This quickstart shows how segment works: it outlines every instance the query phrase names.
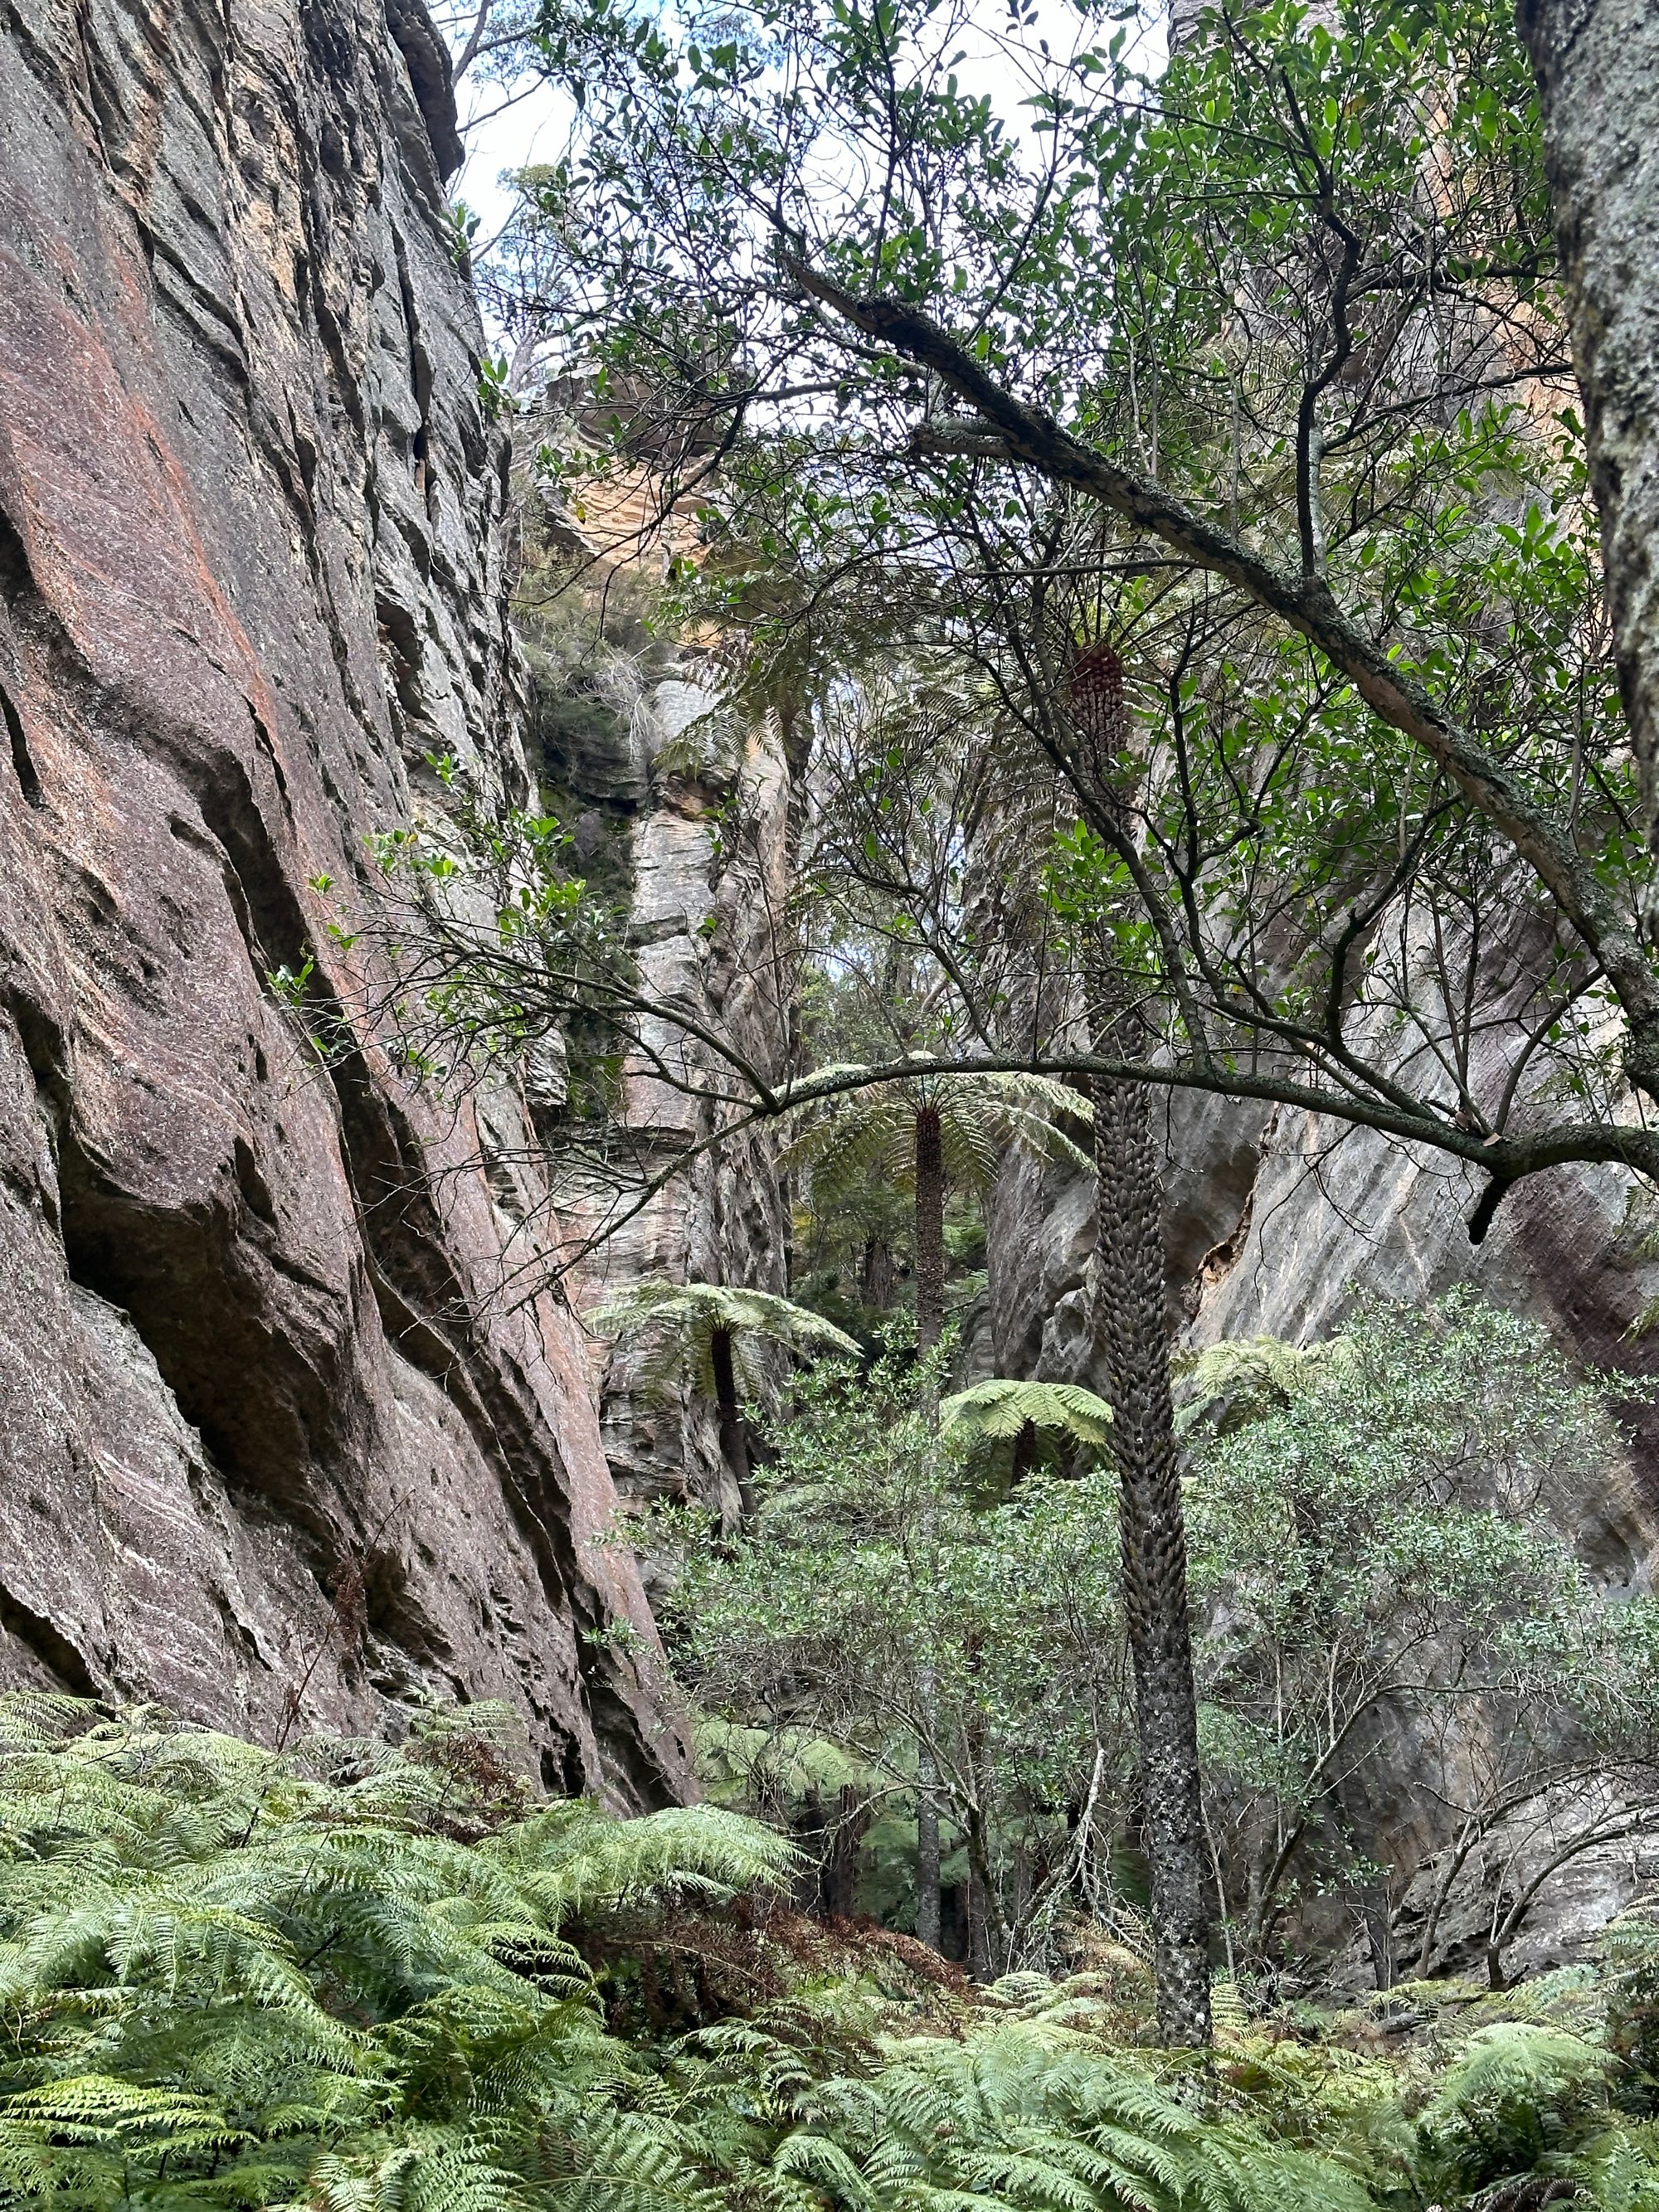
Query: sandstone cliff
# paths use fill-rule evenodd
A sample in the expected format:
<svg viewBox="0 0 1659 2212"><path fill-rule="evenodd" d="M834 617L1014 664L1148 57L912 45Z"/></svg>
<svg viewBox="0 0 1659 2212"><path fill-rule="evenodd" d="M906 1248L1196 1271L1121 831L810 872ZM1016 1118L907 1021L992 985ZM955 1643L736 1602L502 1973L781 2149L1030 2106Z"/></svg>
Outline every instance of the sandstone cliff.
<svg viewBox="0 0 1659 2212"><path fill-rule="evenodd" d="M691 650L677 650L609 614L621 637L606 643L596 606L574 593L550 602L580 636L575 671L549 645L552 623L529 616L537 773L599 895L621 906L645 987L755 1065L775 1072L787 1064L796 1016L791 908L798 769L775 716L744 716L722 702L719 672ZM586 1308L642 1279L695 1280L788 1290L791 1218L774 1133L763 1128L695 1157L689 1170L599 1245L583 1272L579 1300ZM736 1477L722 1455L714 1406L664 1366L659 1340L624 1336L610 1352L601 1382L602 1432L617 1488L628 1498L696 1498L734 1521L739 1507ZM623 1076L622 1109L641 1165L656 1169L708 1135L714 1125L707 1092L726 1073L710 1048L665 1022L653 1024ZM684 1076L684 1088L662 1078L665 1066Z"/></svg>
<svg viewBox="0 0 1659 2212"><path fill-rule="evenodd" d="M364 834L408 815L429 753L452 750L508 794L526 789L499 555L506 453L478 402L479 328L452 253L440 175L458 156L446 61L416 0L9 1L0 37L0 1679L166 1699L181 1712L271 1736L297 1699L307 1720L376 1729L421 1692L505 1696L526 1713L549 1783L657 1802L684 1787L683 1756L633 1659L652 1634L633 1569L592 1542L614 1510L581 1331L550 1296L512 1311L487 1295L513 1221L473 1163L477 1133L401 1089L369 1048L320 1071L269 976L328 942L322 882L361 884ZM337 945L319 955L313 996L350 992Z"/></svg>

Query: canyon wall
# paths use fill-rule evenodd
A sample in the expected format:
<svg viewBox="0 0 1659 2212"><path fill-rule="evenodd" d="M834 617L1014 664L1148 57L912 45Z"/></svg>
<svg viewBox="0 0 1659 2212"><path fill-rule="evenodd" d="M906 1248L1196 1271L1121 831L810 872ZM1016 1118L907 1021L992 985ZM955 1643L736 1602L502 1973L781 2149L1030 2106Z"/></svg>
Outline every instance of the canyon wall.
<svg viewBox="0 0 1659 2212"><path fill-rule="evenodd" d="M580 636L576 670L538 647L549 625L530 616L535 765L544 791L572 833L575 858L596 894L621 909L644 988L757 1066L775 1073L787 1065L796 1018L791 927L798 764L775 716L739 714L722 704L719 665L611 618L623 635L605 642L604 593L574 593L562 619ZM690 1169L597 1246L581 1273L579 1303L587 1310L642 1281L722 1283L787 1291L792 1221L774 1133L763 1127L693 1157ZM656 1332L623 1334L610 1351L602 1376L602 1433L617 1488L629 1500L696 1499L733 1523L740 1509L737 1476L722 1453L715 1411ZM708 1094L726 1073L713 1047L663 1020L647 1024L639 1051L619 1073L622 1109L638 1166L653 1170L707 1137L714 1126Z"/></svg>
<svg viewBox="0 0 1659 2212"><path fill-rule="evenodd" d="M1641 1387L1659 1375L1659 1337L1649 1337L1644 1319L1659 1299L1659 1257L1653 1206L1632 1176L1614 1167L1564 1168L1530 1178L1505 1196L1483 1242L1471 1243L1467 1226L1483 1180L1461 1164L1360 1129L1342 1130L1301 1113L1172 1093L1166 1101L1165 1227L1174 1321L1182 1343L1194 1346L1264 1334L1304 1345L1336 1333L1356 1297L1364 1292L1418 1304L1461 1284L1540 1322L1573 1361L1629 1372ZM1091 1185L1062 1171L1011 1159L994 1194L989 1291L971 1352L975 1370L1100 1379L1088 1311L1094 1231ZM1583 1499L1570 1535L1612 1582L1648 1582L1659 1547L1659 1408L1633 1396L1623 1415L1628 1455L1607 1491Z"/></svg>
<svg viewBox="0 0 1659 2212"><path fill-rule="evenodd" d="M649 1620L632 1563L598 1542L614 1512L586 1337L556 1296L493 1297L507 1255L526 1281L521 1209L487 1168L491 1141L536 1173L511 1097L453 1112L403 1086L366 1037L319 1061L275 975L305 971L313 1008L353 1003L352 951L327 934L341 896L370 896L364 836L443 799L428 757L453 753L487 789L527 793L501 556L506 444L479 398L480 333L443 203L442 178L459 158L446 58L416 0L9 0L0 44L0 1682L165 1700L183 1715L273 1737L301 1722L379 1731L422 1695L501 1696L525 1714L546 1783L649 1804L684 1793L684 1750L656 1706Z"/></svg>

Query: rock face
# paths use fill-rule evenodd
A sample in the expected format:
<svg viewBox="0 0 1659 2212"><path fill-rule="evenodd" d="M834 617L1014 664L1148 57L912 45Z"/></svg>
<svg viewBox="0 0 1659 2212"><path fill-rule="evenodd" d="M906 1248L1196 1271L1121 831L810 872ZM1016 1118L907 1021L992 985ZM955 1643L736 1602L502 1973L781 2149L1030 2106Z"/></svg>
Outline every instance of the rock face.
<svg viewBox="0 0 1659 2212"><path fill-rule="evenodd" d="M538 672L539 773L604 890L624 905L643 986L759 1067L775 1073L786 1064L794 1018L789 908L796 788L788 747L770 718L741 720L720 706L716 679L688 658L647 648L610 655L588 672L586 698L545 700L546 679ZM580 1302L588 1307L644 1279L709 1281L787 1291L791 1218L771 1131L711 1150L598 1248L584 1274ZM723 1456L714 1406L664 1364L661 1343L642 1335L619 1340L605 1364L601 1397L605 1443L618 1488L628 1499L693 1498L734 1520L739 1510L737 1479ZM645 1033L646 1049L623 1073L624 1119L647 1165L665 1164L712 1130L706 1092L721 1074L716 1051L661 1022ZM684 1077L684 1089L662 1076L664 1067Z"/></svg>
<svg viewBox="0 0 1659 2212"><path fill-rule="evenodd" d="M1357 1131L1333 1146L1332 1133L1287 1112L1255 1124L1247 1205L1202 1264L1194 1299L1194 1339L1272 1334L1304 1342L1333 1333L1357 1288L1417 1302L1466 1281L1497 1303L1540 1322L1572 1359L1649 1378L1656 1373L1655 1341L1633 1331L1659 1290L1651 1243L1651 1207L1630 1176L1613 1168L1565 1168L1523 1182L1502 1202L1486 1241L1472 1245L1465 1224L1479 1193L1475 1178L1459 1168ZM1629 1486L1580 1503L1582 1519L1568 1531L1598 1567L1619 1581L1645 1574L1659 1535L1659 1408L1632 1402L1627 1415Z"/></svg>
<svg viewBox="0 0 1659 2212"><path fill-rule="evenodd" d="M1591 483L1601 526L1612 623L1622 696L1652 825L1659 790L1659 278L1650 246L1659 196L1659 21L1644 0L1522 0L1517 16L1537 76L1544 126L1545 155L1585 421Z"/></svg>
<svg viewBox="0 0 1659 2212"><path fill-rule="evenodd" d="M1298 1114L1188 1096L1168 1101L1165 1231L1172 1301L1185 1340L1195 1345L1267 1334L1303 1345L1335 1333L1357 1293L1419 1302L1467 1282L1499 1305L1538 1320L1574 1361L1653 1377L1659 1344L1639 1326L1659 1295L1653 1206L1617 1168L1567 1168L1532 1177L1504 1199L1483 1243L1471 1243L1466 1223L1480 1194L1478 1178L1460 1166L1359 1129L1340 1132ZM971 1349L977 1370L1086 1380L1096 1371L1086 1297L1094 1234L1090 1188L1063 1173L1015 1160L1005 1168L993 1200L989 1295L981 1334ZM1618 1581L1647 1575L1659 1538L1659 1408L1633 1401L1627 1412L1628 1467L1615 1492L1584 1500L1572 1536L1595 1565Z"/></svg>
<svg viewBox="0 0 1659 2212"><path fill-rule="evenodd" d="M294 1719L369 1729L421 1692L506 1697L526 1714L548 1784L653 1803L684 1790L684 1751L659 1714L648 1677L652 1630L632 1565L592 1543L614 1510L582 1333L549 1294L514 1308L489 1296L514 1223L482 1171L477 1127L404 1091L368 1047L321 1066L272 974L314 960L310 997L351 1004L350 951L327 938L332 896L364 886L364 836L408 816L429 754L453 752L508 794L526 789L499 556L507 457L478 401L479 329L452 254L439 173L457 154L443 52L416 1L233 0L213 10L164 0L15 0L0 42L0 1680L166 1699L183 1713L273 1737Z"/></svg>

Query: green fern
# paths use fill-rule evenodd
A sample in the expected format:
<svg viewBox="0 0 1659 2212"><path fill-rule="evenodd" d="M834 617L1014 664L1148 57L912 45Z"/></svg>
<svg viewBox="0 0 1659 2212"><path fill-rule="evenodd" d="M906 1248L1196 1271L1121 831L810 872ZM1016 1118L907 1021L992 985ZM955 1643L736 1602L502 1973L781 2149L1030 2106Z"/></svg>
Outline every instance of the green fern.
<svg viewBox="0 0 1659 2212"><path fill-rule="evenodd" d="M1561 2162L1561 2175L1575 2186L1578 2200L1596 2208L1596 2212L1659 2212L1659 2124L1650 2123L1613 2127Z"/></svg>
<svg viewBox="0 0 1659 2212"><path fill-rule="evenodd" d="M1017 1146L1042 1159L1066 1164L1080 1173L1092 1173L1092 1160L1060 1126L1066 1121L1087 1125L1092 1107L1079 1092L1051 1079L1034 1074L968 1069L960 1073L895 1074L800 1109L800 1126L785 1155L785 1164L810 1170L815 1204L827 1205L856 1192L877 1175L901 1190L914 1188L915 1116L925 1109L938 1113L945 1177L955 1188L978 1191L988 1188L1007 1149ZM817 1069L808 1081L876 1074L861 1064L850 1063Z"/></svg>
<svg viewBox="0 0 1659 2212"><path fill-rule="evenodd" d="M179 1732L152 1711L107 1717L93 1708L12 1698L0 1705L0 2203L81 2207L314 2204L388 2212L495 2212L684 2203L700 2185L686 2150L647 2109L653 2076L638 2055L605 2033L593 1977L561 1929L649 1899L716 1899L782 1877L793 1856L781 1838L729 1813L687 1808L623 1823L583 1802L532 1809L501 1770L483 1716L472 1736L429 1716L403 1752L321 1742L280 1757L207 1732Z"/></svg>
<svg viewBox="0 0 1659 2212"><path fill-rule="evenodd" d="M1026 1426L1058 1431L1094 1449L1109 1443L1112 1415L1107 1402L1083 1387L1069 1383L992 1378L941 1401L939 1409L941 1429L947 1440L966 1444L980 1440L1014 1439Z"/></svg>
<svg viewBox="0 0 1659 2212"><path fill-rule="evenodd" d="M1089 1974L1062 1984L1024 1972L958 2004L944 2033L898 2032L891 2002L853 1978L823 1983L666 2045L631 2045L605 2030L598 1983L577 1942L640 1943L788 1877L794 1855L782 1838L726 1811L690 1807L619 1821L587 1802L537 1804L504 1763L502 1716L427 1713L401 1749L318 1738L277 1755L142 1711L114 1717L75 1701L0 1698L0 2208L348 2212L1379 2212L1431 2203L1509 2212L1566 2195L1599 2212L1659 2212L1659 2134L1620 2112L1613 2091L1633 2070L1602 2038L1586 1969L1550 1976L1448 2046L1444 2023L1400 2058L1271 2039L1231 1984L1222 1991L1223 2048L1212 2065L1107 2039L1122 2017ZM1604 1988L1645 1990L1656 1946L1652 1928L1632 1919L1609 1933Z"/></svg>
<svg viewBox="0 0 1659 2212"><path fill-rule="evenodd" d="M763 1395L764 1376L755 1354L761 1345L777 1346L800 1358L857 1357L860 1348L853 1338L824 1318L778 1295L751 1288L647 1279L632 1285L626 1293L592 1309L585 1316L589 1327L599 1334L623 1337L648 1331L658 1338L658 1348L643 1370L647 1382L662 1384L675 1372L684 1372L700 1394L715 1399L720 1394L715 1349L722 1339L729 1345L739 1391L750 1401Z"/></svg>
<svg viewBox="0 0 1659 2212"><path fill-rule="evenodd" d="M773 2069L771 2094L778 2123L789 2122L770 2158L774 2174L811 2180L830 2203L901 2212L960 2212L1013 2203L1036 2212L1265 2212L1293 2203L1303 2212L1364 2212L1369 2202L1362 2185L1336 2160L1206 2110L1178 2076L1163 2077L1152 2053L1109 2052L1087 2038L1055 2025L1015 2020L983 2028L962 2041L927 2037L882 2043L865 2069L825 2075L809 2066ZM734 2053L731 2038L702 2039L752 2071L759 2054L752 2037Z"/></svg>
<svg viewBox="0 0 1659 2212"><path fill-rule="evenodd" d="M1533 2177L1565 2177L1585 2122L1603 2114L1612 2055L1598 2045L1554 2027L1522 2021L1484 2027L1470 2037L1446 2069L1416 2120L1415 2169L1444 2199L1468 2199Z"/></svg>
<svg viewBox="0 0 1659 2212"><path fill-rule="evenodd" d="M1171 1364L1186 1387L1178 1425L1188 1429L1208 1416L1218 1434L1225 1435L1282 1410L1352 1356L1347 1340L1338 1336L1302 1348L1269 1336L1226 1341L1180 1356Z"/></svg>

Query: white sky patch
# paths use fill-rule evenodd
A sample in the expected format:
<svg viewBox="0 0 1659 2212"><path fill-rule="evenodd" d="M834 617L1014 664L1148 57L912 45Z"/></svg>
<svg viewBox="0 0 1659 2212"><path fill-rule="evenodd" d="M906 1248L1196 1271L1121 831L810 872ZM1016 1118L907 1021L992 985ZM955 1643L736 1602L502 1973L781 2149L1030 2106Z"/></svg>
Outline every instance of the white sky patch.
<svg viewBox="0 0 1659 2212"><path fill-rule="evenodd" d="M541 82L516 96L497 82L462 83L461 125L468 158L451 188L451 196L480 216L480 243L495 237L511 216L516 198L509 179L523 168L556 159L563 148L569 129L570 104L551 87Z"/></svg>

